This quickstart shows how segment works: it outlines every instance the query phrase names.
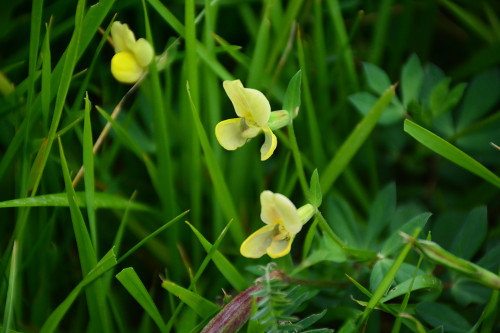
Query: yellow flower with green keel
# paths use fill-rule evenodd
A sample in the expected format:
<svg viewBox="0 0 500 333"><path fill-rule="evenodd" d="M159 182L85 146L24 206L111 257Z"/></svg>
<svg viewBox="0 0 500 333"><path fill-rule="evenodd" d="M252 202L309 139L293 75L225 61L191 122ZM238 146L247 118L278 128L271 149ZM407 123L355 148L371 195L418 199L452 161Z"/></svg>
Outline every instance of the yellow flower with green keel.
<svg viewBox="0 0 500 333"><path fill-rule="evenodd" d="M137 82L146 70L153 59L154 55L153 49L149 42L143 38L136 40L133 31L131 31L127 24L123 24L116 20L111 27L111 36L114 44L115 54L111 61L111 71L116 80L123 83L131 84Z"/></svg>
<svg viewBox="0 0 500 333"><path fill-rule="evenodd" d="M241 245L240 251L243 256L250 258L259 258L267 253L272 258L276 258L284 256L290 252L292 242L296 234L301 230L303 225L315 214L316 210L311 204L307 204L297 209L293 203L285 196L281 194L268 191L263 191L260 197L262 210L261 211L261 219L266 225L249 236Z"/></svg>
<svg viewBox="0 0 500 333"><path fill-rule="evenodd" d="M234 150L244 145L250 139L255 137L262 132L265 134L265 141L260 150L262 161L267 160L273 153L277 145L277 139L272 130L284 126L289 120L288 112L284 111L277 111L271 112L270 104L266 97L259 91L251 88L244 88L240 80L224 81L223 86L234 107L235 111L239 118L234 118L225 120L218 123L215 129L216 136L221 146L227 150Z"/></svg>

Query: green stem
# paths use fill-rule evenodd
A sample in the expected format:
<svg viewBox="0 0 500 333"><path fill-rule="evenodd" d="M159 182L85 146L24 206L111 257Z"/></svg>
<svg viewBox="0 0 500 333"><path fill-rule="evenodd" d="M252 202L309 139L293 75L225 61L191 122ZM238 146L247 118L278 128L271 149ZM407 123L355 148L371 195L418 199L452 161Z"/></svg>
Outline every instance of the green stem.
<svg viewBox="0 0 500 333"><path fill-rule="evenodd" d="M288 130L290 141L290 146L295 161L300 184L305 197L308 197L309 190L308 185L304 171L302 162L301 157L300 150L299 150L295 134L292 120L288 125Z"/></svg>
<svg viewBox="0 0 500 333"><path fill-rule="evenodd" d="M347 246L336 234L331 228L324 218L319 209L316 213L316 217L319 221L319 225L323 232L327 234L334 242L342 248L347 248Z"/></svg>

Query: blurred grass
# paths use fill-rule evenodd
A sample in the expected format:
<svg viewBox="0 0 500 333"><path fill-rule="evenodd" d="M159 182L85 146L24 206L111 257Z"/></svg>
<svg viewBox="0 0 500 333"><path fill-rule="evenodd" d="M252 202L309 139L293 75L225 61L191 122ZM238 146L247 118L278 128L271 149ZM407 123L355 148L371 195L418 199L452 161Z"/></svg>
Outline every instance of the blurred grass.
<svg viewBox="0 0 500 333"><path fill-rule="evenodd" d="M320 297L309 300L302 318L331 307L317 326L350 329L367 321L367 330L378 331L376 306L380 306L398 326L416 327L410 318L392 318L407 310L429 331L434 326L414 308L422 299L413 290L410 301L397 297L395 307L378 301L408 264L454 286L433 301L449 305L469 323L491 333L498 329L498 293L478 292L476 300L468 303L468 292L452 274L442 274L409 253L404 263L400 260L374 294L363 288L370 283L382 249L403 224L429 210L436 218L425 227L436 232L433 240L444 245L458 242L459 231L445 234L439 230L460 230L452 222L478 206L487 207L487 233L471 261L498 250L499 235L499 191L500 153L488 143L500 143L499 97L495 85L500 59L500 5L495 2L385 0L381 1L297 0L101 1L97 3L23 0L4 3L0 16L0 102L0 243L2 250L0 265L0 307L4 312L2 326L4 332L158 331L181 331L193 328L218 309L214 300L225 291L241 291L257 278L257 266L270 262L268 257L253 261L240 256L239 247L244 238L261 226L259 194L265 189L286 194L298 208L309 200L309 176L317 168L324 201L310 230L297 235L290 256L277 262L286 274L299 266L294 278L301 279ZM298 116L284 129L275 130L279 145L270 160L259 161L261 134L234 152L224 151L215 138L214 128L220 120L236 117L221 81L239 79L248 87L264 92L274 110L281 110L290 81L300 69L302 102ZM107 39L113 20L128 23L136 36L148 39L160 60L153 63L137 90L114 81L109 69L113 50ZM387 183L397 184L397 206L374 228L374 200ZM461 82L470 83L461 100L439 118L434 111L438 85L460 89ZM350 102L350 96L376 87L378 103L363 117ZM403 116L389 125L378 122L393 96L402 102ZM384 84L394 84L389 91L373 82L373 64L384 70ZM351 293L359 300L358 288L371 300L360 305L349 299ZM83 164L85 189L78 189L75 177ZM325 254L324 258L302 269L301 262ZM121 272L126 288L109 271L115 267ZM102 143L96 140L108 122L111 126ZM191 221L189 228L176 222L183 217ZM168 271L168 282L161 282L158 275ZM59 153L52 147L56 137L60 137ZM181 295L185 307L167 291ZM343 274L349 274L358 284L354 287ZM113 247L99 262L99 254ZM497 272L498 262L487 269ZM450 94L439 95L444 103Z"/></svg>

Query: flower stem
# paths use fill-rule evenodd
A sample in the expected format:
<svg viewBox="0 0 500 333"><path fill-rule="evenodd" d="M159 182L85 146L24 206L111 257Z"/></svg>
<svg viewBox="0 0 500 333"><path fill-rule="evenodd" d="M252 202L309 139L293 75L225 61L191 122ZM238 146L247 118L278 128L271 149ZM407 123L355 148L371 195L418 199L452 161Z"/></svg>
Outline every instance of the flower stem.
<svg viewBox="0 0 500 333"><path fill-rule="evenodd" d="M293 126L293 122L291 120L288 126L288 130L290 141L290 147L292 151L296 166L300 184L305 197L308 198L309 190L307 182L304 171L300 153L297 142Z"/></svg>
<svg viewBox="0 0 500 333"><path fill-rule="evenodd" d="M328 224L324 218L319 210L316 213L316 217L317 217L319 221L319 225L323 232L327 234L330 238L342 248L346 248L347 246L335 233Z"/></svg>

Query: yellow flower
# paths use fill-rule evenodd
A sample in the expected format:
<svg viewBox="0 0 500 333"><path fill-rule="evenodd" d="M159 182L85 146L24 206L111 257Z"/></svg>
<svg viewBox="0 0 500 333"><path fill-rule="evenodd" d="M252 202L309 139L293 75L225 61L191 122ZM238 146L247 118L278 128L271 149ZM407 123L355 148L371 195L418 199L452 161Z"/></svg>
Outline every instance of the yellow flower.
<svg viewBox="0 0 500 333"><path fill-rule="evenodd" d="M129 28L127 24L122 24L121 22L115 21L111 28L111 36L114 42L115 54L111 61L111 70L112 74L119 82L131 84L136 82L146 70L153 59L154 55L153 49L149 42L143 38L136 40L134 34Z"/></svg>
<svg viewBox="0 0 500 333"><path fill-rule="evenodd" d="M234 150L244 145L246 141L256 136L263 131L265 136L265 141L260 150L262 161L267 160L272 154L276 148L277 144L277 139L268 124L269 119L271 115L271 108L268 100L260 91L248 88L244 88L240 80L233 81L224 81L223 86L234 107L235 111L239 118L234 118L225 120L218 123L215 129L215 133L218 140L222 147L228 150Z"/></svg>
<svg viewBox="0 0 500 333"><path fill-rule="evenodd" d="M292 242L296 234L300 231L302 227L315 213L315 209L311 204L307 204L297 209L293 203L288 198L281 194L268 191L263 191L260 196L261 204L261 219L266 225L249 236L242 244L240 248L240 253L244 256L250 258L259 258L267 253L272 258L276 258L284 256L290 252Z"/></svg>

